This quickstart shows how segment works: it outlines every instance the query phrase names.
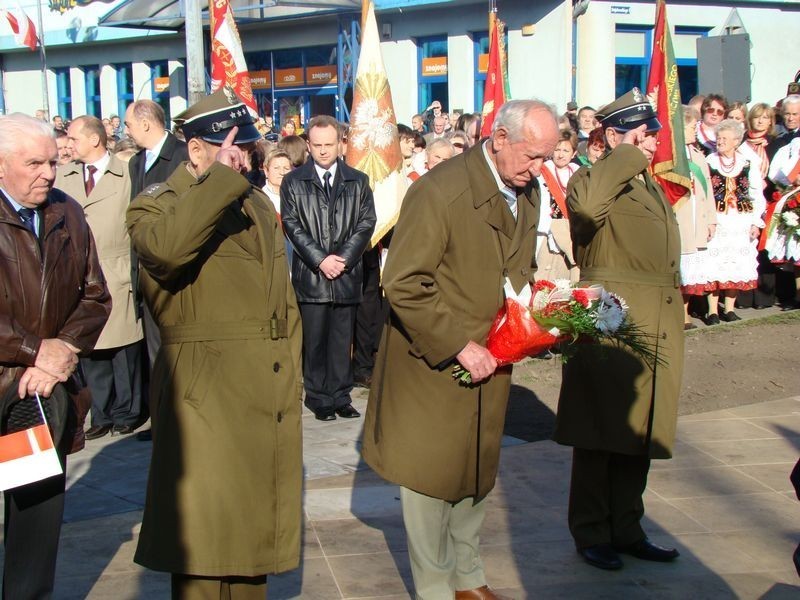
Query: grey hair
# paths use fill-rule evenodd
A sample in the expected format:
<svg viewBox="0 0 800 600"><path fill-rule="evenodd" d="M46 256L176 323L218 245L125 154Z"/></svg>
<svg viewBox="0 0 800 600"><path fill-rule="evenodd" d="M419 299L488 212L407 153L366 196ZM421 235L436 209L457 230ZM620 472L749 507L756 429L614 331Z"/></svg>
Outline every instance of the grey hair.
<svg viewBox="0 0 800 600"><path fill-rule="evenodd" d="M444 138L451 142L459 141L464 143L468 148L469 144L469 138L465 132L458 130L448 132Z"/></svg>
<svg viewBox="0 0 800 600"><path fill-rule="evenodd" d="M15 112L5 116L0 116L0 157L4 157L15 152L18 148L21 141L36 136L46 137L55 141L55 133L53 127L48 123L25 114L19 112Z"/></svg>
<svg viewBox="0 0 800 600"><path fill-rule="evenodd" d="M744 124L734 119L725 119L718 124L715 129L715 133L718 134L723 131L730 131L734 133L740 142L743 140L745 131Z"/></svg>
<svg viewBox="0 0 800 600"><path fill-rule="evenodd" d="M558 118L555 107L553 105L537 99L526 99L522 100L512 100L507 102L501 106L496 115L492 128L492 134L500 128L507 129L510 142L516 142L522 140L525 134L525 119L528 114L535 110L542 110L548 112L552 117L555 123Z"/></svg>
<svg viewBox="0 0 800 600"><path fill-rule="evenodd" d="M782 102L781 106L782 110L787 104L793 104L800 103L800 95L796 94L791 94L786 97Z"/></svg>
<svg viewBox="0 0 800 600"><path fill-rule="evenodd" d="M455 149L451 141L447 139L443 138L439 138L434 140L426 146L426 156L430 154L434 150L438 148L446 148L450 150L451 154L455 154Z"/></svg>

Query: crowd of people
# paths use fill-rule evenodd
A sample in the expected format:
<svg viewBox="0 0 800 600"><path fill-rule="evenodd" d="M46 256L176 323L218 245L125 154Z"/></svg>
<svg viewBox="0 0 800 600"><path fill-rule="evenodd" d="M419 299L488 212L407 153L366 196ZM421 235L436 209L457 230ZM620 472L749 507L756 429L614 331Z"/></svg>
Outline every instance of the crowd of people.
<svg viewBox="0 0 800 600"><path fill-rule="evenodd" d="M800 306L800 259L786 250L785 230L770 225L800 182L800 95L748 107L715 94L692 98L683 109L691 189L670 203L648 171L660 123L638 89L597 110L570 102L562 116L542 101L511 101L499 109L491 134L482 138L480 114L449 112L437 100L397 129L407 192L397 226L372 247L376 213L368 176L346 164L349 128L328 115L314 116L302 129L291 119L278 130L269 119L255 122L239 99L225 87L178 115L169 131L162 107L150 100L133 101L122 118L0 117L0 209L6 214L0 240L6 282L19 281L11 266L34 260L43 274L59 267L57 229L75 240L61 259L70 261L69 277L24 279L32 298L59 299L48 319L3 304L0 332L6 338L2 393L50 396L62 387L92 413L85 439L131 434L152 416L152 430L138 431L139 440L153 440L153 456L137 563L173 574L174 597L263 597L267 574L295 567L299 556L302 467L299 398L320 422L362 417L350 398L355 385L369 388L363 457L381 476L402 486L403 515L418 598L495 598L483 572L477 543L486 497L494 485L511 370L497 365L482 343L497 309L503 276L519 287L537 279L599 282L632 302L641 326L658 334L668 370L620 355L603 363L587 348L567 364L555 440L575 447L569 522L579 553L589 564L606 569L621 568L620 551L647 560L672 561L679 553L650 542L639 525L644 510L641 498L651 459L671 456L682 362L682 335L697 314L710 326L738 320L737 307ZM44 543L48 554L37 576L9 576L9 567L33 556L15 546L15 520L7 511L5 586L18 585L24 598L51 587L58 532ZM32 484L33 506L54 528L63 510L64 476L53 485ZM628 431L626 417L613 411L624 395L624 411L641 411L642 431ZM448 372L455 360L470 372L474 387L458 386ZM212 530L231 508L259 518ZM84 434L79 409L66 437Z"/></svg>

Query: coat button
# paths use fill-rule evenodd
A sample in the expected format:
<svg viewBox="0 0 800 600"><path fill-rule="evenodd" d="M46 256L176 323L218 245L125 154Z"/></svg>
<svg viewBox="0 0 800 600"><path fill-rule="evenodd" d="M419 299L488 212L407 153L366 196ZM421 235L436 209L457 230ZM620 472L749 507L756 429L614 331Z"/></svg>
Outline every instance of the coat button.
<svg viewBox="0 0 800 600"><path fill-rule="evenodd" d="M280 368L280 364L277 362L276 361L273 365L273 371L277 373L278 372Z"/></svg>
<svg viewBox="0 0 800 600"><path fill-rule="evenodd" d="M673 298L670 296L666 298L666 302L667 304L671 304L673 302Z"/></svg>
<svg viewBox="0 0 800 600"><path fill-rule="evenodd" d="M278 412L276 416L277 421L278 423L282 422L282 420L283 416L281 412Z"/></svg>
<svg viewBox="0 0 800 600"><path fill-rule="evenodd" d="M661 336L662 339L667 339L667 335L666 333L662 333Z"/></svg>
<svg viewBox="0 0 800 600"><path fill-rule="evenodd" d="M675 263L676 265L675 261L671 261L670 265L671 267L675 267Z"/></svg>

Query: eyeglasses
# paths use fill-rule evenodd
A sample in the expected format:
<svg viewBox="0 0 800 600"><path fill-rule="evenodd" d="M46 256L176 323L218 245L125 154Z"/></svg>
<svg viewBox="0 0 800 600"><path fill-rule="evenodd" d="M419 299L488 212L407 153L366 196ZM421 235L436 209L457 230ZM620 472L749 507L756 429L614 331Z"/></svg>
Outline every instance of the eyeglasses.
<svg viewBox="0 0 800 600"><path fill-rule="evenodd" d="M723 116L725 111L722 109L718 108L708 107L705 112L708 114L716 115L719 116Z"/></svg>

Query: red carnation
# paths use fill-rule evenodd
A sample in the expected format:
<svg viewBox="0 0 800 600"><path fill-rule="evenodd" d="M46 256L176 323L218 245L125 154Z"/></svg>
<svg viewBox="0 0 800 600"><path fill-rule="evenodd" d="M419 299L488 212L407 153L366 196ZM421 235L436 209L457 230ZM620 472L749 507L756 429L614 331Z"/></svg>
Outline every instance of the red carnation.
<svg viewBox="0 0 800 600"><path fill-rule="evenodd" d="M587 308L591 305L591 301L586 291L582 289L575 289L572 293L572 298L583 306Z"/></svg>
<svg viewBox="0 0 800 600"><path fill-rule="evenodd" d="M786 204L786 206L790 209L794 209L798 207L798 203L796 199L792 198L793 199L788 200Z"/></svg>
<svg viewBox="0 0 800 600"><path fill-rule="evenodd" d="M772 194L772 201L775 202L779 201L781 199L782 195L783 194L779 191L774 191Z"/></svg>
<svg viewBox="0 0 800 600"><path fill-rule="evenodd" d="M548 280L539 280L535 282L533 290L536 292L543 291L550 291L556 288L554 283Z"/></svg>

